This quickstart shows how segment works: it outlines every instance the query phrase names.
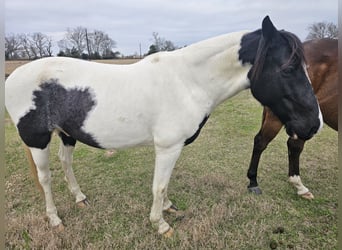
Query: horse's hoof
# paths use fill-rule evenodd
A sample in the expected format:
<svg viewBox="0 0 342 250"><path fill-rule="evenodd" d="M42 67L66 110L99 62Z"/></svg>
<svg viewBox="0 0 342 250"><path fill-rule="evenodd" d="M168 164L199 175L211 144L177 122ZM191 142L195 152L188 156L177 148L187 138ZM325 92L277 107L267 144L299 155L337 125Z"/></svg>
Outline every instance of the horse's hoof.
<svg viewBox="0 0 342 250"><path fill-rule="evenodd" d="M310 200L314 199L314 196L313 195L310 191L306 193L301 195L300 196L305 199Z"/></svg>
<svg viewBox="0 0 342 250"><path fill-rule="evenodd" d="M169 208L165 210L165 212L170 213L177 213L178 209L179 210L176 206L172 204Z"/></svg>
<svg viewBox="0 0 342 250"><path fill-rule="evenodd" d="M87 198L81 201L77 202L77 206L80 208L84 208L90 205L90 203L88 199Z"/></svg>
<svg viewBox="0 0 342 250"><path fill-rule="evenodd" d="M263 194L262 193L261 189L257 186L255 187L248 187L249 192L253 193L257 195Z"/></svg>
<svg viewBox="0 0 342 250"><path fill-rule="evenodd" d="M167 231L162 235L166 238L171 238L173 235L174 231L172 227L170 227L168 231Z"/></svg>
<svg viewBox="0 0 342 250"><path fill-rule="evenodd" d="M60 233L64 231L65 229L64 225L62 224L64 223L62 223L58 224L58 225L53 227L53 228L56 233Z"/></svg>

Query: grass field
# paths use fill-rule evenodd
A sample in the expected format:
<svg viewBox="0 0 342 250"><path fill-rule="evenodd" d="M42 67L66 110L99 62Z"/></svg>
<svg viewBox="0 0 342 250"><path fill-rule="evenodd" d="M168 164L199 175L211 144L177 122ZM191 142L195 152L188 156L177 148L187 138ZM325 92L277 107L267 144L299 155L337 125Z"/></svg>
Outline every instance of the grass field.
<svg viewBox="0 0 342 250"><path fill-rule="evenodd" d="M215 110L196 141L184 149L173 173L169 187L169 198L182 210L176 215L165 214L165 218L175 229L174 238L166 239L158 235L149 223L149 214L152 201L151 189L154 160L153 147L141 147L117 151L112 157L105 157L105 151L92 148L79 143L74 154L74 171L81 188L91 201L91 205L83 210L78 208L63 179L64 175L57 156L59 142L57 136L53 138L51 160L54 198L59 214L66 226L65 232L57 233L49 227L48 222L44 220L45 206L43 199L33 182L20 140L13 125L7 116L5 121L6 137L5 159L6 163L6 217L7 223L6 248L11 249L220 249L271 249L270 244L278 249L337 249L337 178L338 174L337 157L337 133L326 126L321 133L307 142L301 157L301 175L303 182L315 195L315 199L311 201L303 200L296 195L296 191L288 182L286 135L283 130L265 152L260 163L259 180L263 193L260 197L247 192L248 181L246 175L253 144L253 137L258 131L261 119L262 108L251 96L248 90L227 101Z"/></svg>

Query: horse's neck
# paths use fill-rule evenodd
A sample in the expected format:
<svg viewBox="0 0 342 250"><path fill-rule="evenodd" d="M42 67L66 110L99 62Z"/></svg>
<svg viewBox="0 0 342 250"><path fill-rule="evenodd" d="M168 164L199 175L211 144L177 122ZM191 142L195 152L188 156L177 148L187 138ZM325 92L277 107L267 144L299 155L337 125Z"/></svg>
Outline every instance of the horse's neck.
<svg viewBox="0 0 342 250"><path fill-rule="evenodd" d="M190 46L184 50L184 57L188 64L187 65L193 76L198 87L200 87L208 96L212 101L213 106L216 106L225 100L235 95L239 92L249 87L249 82L247 78L247 74L250 69L251 65L242 65L241 61L239 61L239 53L241 38L246 32L236 32L207 40Z"/></svg>
<svg viewBox="0 0 342 250"><path fill-rule="evenodd" d="M337 50L336 53L330 56L325 56L327 55L322 54L322 56L315 58L308 57L307 60L310 64L308 69L313 89L316 94L321 94L318 92L324 92L331 91L332 94L335 90L335 86L331 85L327 86L326 83L327 78L330 77L330 81L334 75L337 79L337 64L338 66Z"/></svg>

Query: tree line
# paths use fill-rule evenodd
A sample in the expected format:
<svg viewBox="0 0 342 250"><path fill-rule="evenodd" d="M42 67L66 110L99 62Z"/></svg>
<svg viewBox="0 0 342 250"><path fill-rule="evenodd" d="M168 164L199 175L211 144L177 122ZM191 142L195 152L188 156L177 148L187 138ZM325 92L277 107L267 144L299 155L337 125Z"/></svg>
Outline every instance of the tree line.
<svg viewBox="0 0 342 250"><path fill-rule="evenodd" d="M6 60L9 59L17 59L21 58L32 59L40 58L50 56L52 56L53 51L52 50L53 45L52 44L52 39L43 33L38 32L31 34L11 34L5 36L5 56Z"/></svg>
<svg viewBox="0 0 342 250"><path fill-rule="evenodd" d="M306 38L306 40L310 40L323 38L327 38L338 39L338 29L337 25L331 22L317 22L308 26L307 31L308 29L309 33Z"/></svg>
<svg viewBox="0 0 342 250"><path fill-rule="evenodd" d="M110 59L118 57L119 53L112 50L116 47L116 42L104 32L100 30L94 30L89 32L87 28L86 28L80 26L75 28L68 28L63 39L57 42L59 49L57 56L63 56L87 59ZM45 57L53 56L53 43L52 38L40 32L29 34L10 34L5 36L5 59L35 59Z"/></svg>
<svg viewBox="0 0 342 250"><path fill-rule="evenodd" d="M89 30L81 26L74 28L68 28L63 39L57 42L59 49L57 56L62 56L86 59L112 59L120 57L120 52L114 52L114 48L116 48L116 42L106 33L100 30L87 31ZM43 33L37 32L38 33L26 34L7 34L5 37L5 56L6 60L19 59L28 59L30 60L39 58L48 57L53 55L53 43L52 38ZM159 36L158 32L152 32L152 45L150 46L148 52L143 56L162 51L169 51L177 49L173 42Z"/></svg>
<svg viewBox="0 0 342 250"><path fill-rule="evenodd" d="M87 28L80 26L73 28L68 28L63 39L57 42L59 49L57 56L63 56L87 59L112 59L120 57L120 52L114 52L114 48L116 48L116 43L106 32L96 29L89 32ZM52 38L47 35L40 32L29 34L7 34L5 37L5 56L6 60L15 59L35 59L45 57L53 56L53 43ZM338 35L338 30L335 24L327 22L319 22L309 25L307 29L309 33L306 39L331 38L337 39ZM162 37L156 32L152 32L152 42L146 55L152 54L161 51L170 51L178 49L173 42Z"/></svg>

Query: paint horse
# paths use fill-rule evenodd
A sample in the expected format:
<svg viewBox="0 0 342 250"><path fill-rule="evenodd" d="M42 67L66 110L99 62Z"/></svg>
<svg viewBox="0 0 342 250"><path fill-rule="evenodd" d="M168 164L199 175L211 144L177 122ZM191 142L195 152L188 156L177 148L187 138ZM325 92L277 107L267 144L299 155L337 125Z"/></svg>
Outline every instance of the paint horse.
<svg viewBox="0 0 342 250"><path fill-rule="evenodd" d="M193 142L199 134L202 127L215 107L230 97L249 87L255 98L268 107L286 124L288 135L308 139L318 131L322 124L319 106L306 73L302 44L296 36L286 31L278 31L267 15L262 22L262 29L252 32L244 31L218 36L172 52L165 52L152 55L132 65L108 65L67 58L50 58L34 61L19 68L11 74L6 83L6 107L35 165L40 183L44 192L46 204L46 212L51 225L63 229L62 220L58 217L51 191L51 174L48 166L49 160L49 145L52 133L56 132L61 138L59 156L63 166L70 191L75 195L77 203L87 203L86 197L81 191L72 170L72 155L76 140L94 147L106 149L122 148L145 144L153 144L155 149L155 167L152 187L153 201L150 216L151 223L160 233L167 237L172 235L173 230L163 218L163 211L173 212L177 209L168 198L167 193L170 176L183 147Z"/></svg>
<svg viewBox="0 0 342 250"><path fill-rule="evenodd" d="M308 73L315 93L319 102L323 117L324 122L336 131L338 130L338 72L337 68L338 62L338 41L334 39L321 39L308 41L303 44L306 59L308 67ZM257 181L257 173L259 161L262 153L277 134L283 126L282 122L275 116L269 108L265 107L263 113L262 124L260 130L254 139L254 147L247 175L250 181L248 188L251 192L258 194L262 193ZM314 197L307 187L304 186L300 178L299 167L299 158L304 146L305 140L301 139L296 140L290 137L287 142L289 163L289 181L297 188L297 194L306 199L313 199Z"/></svg>

